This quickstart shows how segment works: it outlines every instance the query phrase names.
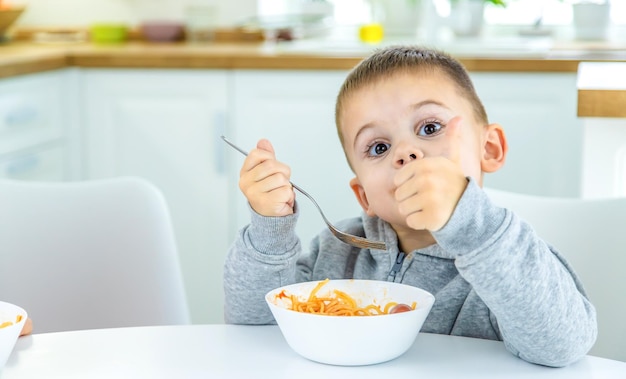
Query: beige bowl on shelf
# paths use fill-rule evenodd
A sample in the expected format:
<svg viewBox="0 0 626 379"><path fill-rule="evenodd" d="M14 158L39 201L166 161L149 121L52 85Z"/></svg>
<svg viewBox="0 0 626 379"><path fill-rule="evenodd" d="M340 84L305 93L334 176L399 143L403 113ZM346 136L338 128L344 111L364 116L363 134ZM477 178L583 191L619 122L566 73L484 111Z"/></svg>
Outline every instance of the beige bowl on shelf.
<svg viewBox="0 0 626 379"><path fill-rule="evenodd" d="M0 7L0 40L8 33L9 29L15 22L23 12L26 9L23 7L18 7L4 8Z"/></svg>
<svg viewBox="0 0 626 379"><path fill-rule="evenodd" d="M318 296L329 295L336 289L342 291L354 298L361 307L370 304L384 305L390 302L409 304L416 302L416 308L411 311L400 313L365 316L332 316L298 312L290 309L291 303L284 295L295 295L303 302L320 281L299 283L278 288L267 293L265 299L288 345L297 353L310 360L331 365L354 366L376 364L394 359L402 355L413 345L424 322L430 311L435 300L434 296L423 289L398 283L370 280L346 279L348 280L331 280L318 291Z"/></svg>

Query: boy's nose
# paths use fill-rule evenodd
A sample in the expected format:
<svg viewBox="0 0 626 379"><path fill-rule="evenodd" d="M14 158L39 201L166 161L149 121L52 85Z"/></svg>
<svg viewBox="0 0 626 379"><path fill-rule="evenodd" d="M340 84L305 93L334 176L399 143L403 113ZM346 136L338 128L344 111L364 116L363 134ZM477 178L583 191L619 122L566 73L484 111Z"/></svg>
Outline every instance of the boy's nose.
<svg viewBox="0 0 626 379"><path fill-rule="evenodd" d="M423 158L423 154L417 147L408 145L409 144L405 144L397 148L395 163L397 167L401 167L410 162L414 160Z"/></svg>
<svg viewBox="0 0 626 379"><path fill-rule="evenodd" d="M400 158L398 161L398 163L401 167L402 166L412 160L414 160L416 159L416 155L414 154L410 154L407 158L407 159Z"/></svg>

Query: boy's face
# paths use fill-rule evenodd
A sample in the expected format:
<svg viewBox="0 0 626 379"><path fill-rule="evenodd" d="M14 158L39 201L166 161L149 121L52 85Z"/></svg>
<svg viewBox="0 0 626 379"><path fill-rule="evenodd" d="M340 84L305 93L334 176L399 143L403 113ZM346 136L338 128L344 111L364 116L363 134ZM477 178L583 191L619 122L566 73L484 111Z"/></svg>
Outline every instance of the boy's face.
<svg viewBox="0 0 626 379"><path fill-rule="evenodd" d="M394 177L400 169L414 160L430 157L454 157L464 175L472 177L481 185L482 181L483 162L486 156L484 140L493 140L493 135L489 137L490 127L501 130L498 125L492 126L478 125L471 104L464 98L451 80L442 73L431 74L398 73L355 91L345 100L339 122L344 139L344 149L356 175L351 184L356 193L360 190L366 199L367 207L363 203L363 199L358 199L368 214L378 216L393 224L404 224L403 217L399 215L396 209ZM451 120L459 117L461 122L454 135L446 134L447 126Z"/></svg>

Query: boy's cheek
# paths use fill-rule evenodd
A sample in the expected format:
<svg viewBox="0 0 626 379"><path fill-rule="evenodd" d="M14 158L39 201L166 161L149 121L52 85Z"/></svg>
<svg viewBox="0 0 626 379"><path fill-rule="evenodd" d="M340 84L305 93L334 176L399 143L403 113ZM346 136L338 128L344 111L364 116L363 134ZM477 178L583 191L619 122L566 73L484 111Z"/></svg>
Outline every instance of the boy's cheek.
<svg viewBox="0 0 626 379"><path fill-rule="evenodd" d="M480 162L470 162L467 160L465 160L461 162L461 169L465 177L471 177L479 183L481 182L482 171L481 170L480 166Z"/></svg>

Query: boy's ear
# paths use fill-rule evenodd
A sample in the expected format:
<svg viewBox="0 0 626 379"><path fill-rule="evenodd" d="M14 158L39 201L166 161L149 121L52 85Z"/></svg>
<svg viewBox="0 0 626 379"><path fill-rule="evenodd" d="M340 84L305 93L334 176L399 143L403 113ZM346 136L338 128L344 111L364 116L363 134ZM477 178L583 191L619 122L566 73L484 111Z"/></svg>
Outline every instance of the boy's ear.
<svg viewBox="0 0 626 379"><path fill-rule="evenodd" d="M494 172L501 168L504 165L508 147L504 131L501 125L497 124L491 124L487 126L487 131L486 131L483 149L483 154L481 162L481 171L489 173Z"/></svg>
<svg viewBox="0 0 626 379"><path fill-rule="evenodd" d="M375 216L371 211L370 213L369 203L363 187L357 177L350 180L350 186L363 210L370 216Z"/></svg>

